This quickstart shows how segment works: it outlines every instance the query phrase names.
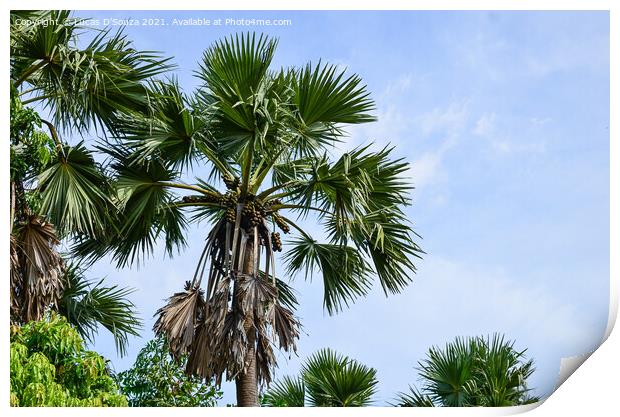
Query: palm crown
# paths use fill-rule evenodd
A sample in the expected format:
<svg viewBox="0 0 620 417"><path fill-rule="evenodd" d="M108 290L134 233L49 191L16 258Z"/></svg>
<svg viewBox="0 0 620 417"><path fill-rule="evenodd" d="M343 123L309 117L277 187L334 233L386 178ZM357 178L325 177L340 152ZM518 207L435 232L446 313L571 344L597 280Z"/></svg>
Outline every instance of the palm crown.
<svg viewBox="0 0 620 417"><path fill-rule="evenodd" d="M175 355L189 353L188 371L220 382L225 372L228 379L248 378L268 383L275 360L272 343L287 351L294 350L299 331L294 309L296 301L291 288L276 276L275 252L283 251L281 232L294 234L283 257L289 277L302 270L308 278L318 271L324 282L324 306L331 315L369 291L375 275L386 293L400 292L410 281L415 268L412 260L422 252L414 240L415 234L402 211L411 189L403 177L409 164L391 157L391 147L374 152L368 146L357 148L333 160L328 153L344 136L344 126L373 121L373 103L358 75L347 76L332 65L319 64L296 68L274 70L270 69L277 42L264 36L245 34L218 41L205 52L197 74L203 85L192 94L185 94L174 79L150 82L148 105L141 111L125 112L114 118L111 137L97 148L108 156L105 173L88 171L92 156L82 145L65 150L65 161L80 180L80 210L60 217L59 207L66 207L68 193L49 193L43 207L60 224L69 224L79 231L74 252L95 259L111 252L120 266L136 262L152 251L161 236L169 253L185 244L185 229L190 223L206 220L211 224L201 256L184 290L174 295L160 311L155 331L166 336ZM326 241L321 243L295 222L312 213L324 228ZM51 169L41 177L42 187L55 188L70 180L64 171ZM181 180L189 167L206 167L209 175L190 184ZM256 390L251 395L256 403Z"/></svg>
<svg viewBox="0 0 620 417"><path fill-rule="evenodd" d="M100 235L115 207L111 204L109 182L89 150L82 144L70 147L63 139L64 134L87 136L94 131L113 132L121 115L147 106L149 94L146 80L168 69L167 60L152 52L136 50L121 30L115 33L82 26L80 19L72 19L69 11L10 11L11 138L11 321L23 322L40 319L49 308L60 309L85 337L92 338L99 324L113 332L119 352L124 353L130 335L137 335L141 324L133 305L125 299L130 291L87 281L79 268L72 267L64 254L58 253L57 247L62 239L77 236L95 237ZM82 46L78 41L84 33L93 34L92 40Z"/></svg>
<svg viewBox="0 0 620 417"><path fill-rule="evenodd" d="M481 337L457 338L452 342L446 344L445 348L431 347L428 352L427 357L417 364L422 384L421 391L415 388L410 388L410 392L399 394L399 406L427 407L438 406L456 407L473 406L495 407L523 405L539 401L538 397L530 395L531 390L527 385L527 380L535 370L533 360L525 360L525 350L519 351L514 348L514 342L508 341L501 334L495 334L491 337Z"/></svg>

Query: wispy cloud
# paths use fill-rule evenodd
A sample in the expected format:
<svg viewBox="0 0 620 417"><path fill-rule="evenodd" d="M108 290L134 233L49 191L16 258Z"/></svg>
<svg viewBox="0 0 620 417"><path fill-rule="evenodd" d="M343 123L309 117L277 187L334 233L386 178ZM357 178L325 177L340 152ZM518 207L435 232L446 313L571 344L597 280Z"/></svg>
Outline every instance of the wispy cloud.
<svg viewBox="0 0 620 417"><path fill-rule="evenodd" d="M531 137L524 133L531 127L537 128L541 127L551 120L548 118L538 118L536 117L528 119L531 126L522 126L520 130L504 128L500 127L500 119L495 112L485 112L478 118L472 131L473 135L480 137L487 141L493 151L504 155L514 153L543 153L547 150L545 141L535 136Z"/></svg>

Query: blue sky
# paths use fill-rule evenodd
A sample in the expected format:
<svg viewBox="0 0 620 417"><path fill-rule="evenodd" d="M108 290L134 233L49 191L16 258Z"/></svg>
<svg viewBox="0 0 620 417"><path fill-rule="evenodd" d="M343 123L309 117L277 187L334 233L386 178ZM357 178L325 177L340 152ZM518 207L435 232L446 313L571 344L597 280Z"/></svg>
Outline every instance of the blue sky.
<svg viewBox="0 0 620 417"><path fill-rule="evenodd" d="M502 332L535 359L537 370L530 380L537 395L549 395L555 385L561 357L578 355L598 346L607 324L609 292L609 16L607 12L334 12L78 11L77 16L99 18L255 18L290 18L292 25L285 27L126 27L138 49L158 50L174 58L180 83L189 92L199 83L192 75L204 49L217 39L234 31L252 29L280 37L274 66L301 65L323 59L361 75L376 101L378 122L349 129L349 137L335 154L373 140L377 148L391 142L397 155L410 161L414 204L407 209L426 253L413 282L403 293L386 298L379 288L344 312L330 318L323 310L320 279L308 284L300 277L294 281L301 303L298 313L305 327L296 358L281 355L277 376L296 373L303 358L326 345L376 368L381 383L376 405L384 404L417 380L414 367L431 345L442 345L456 337ZM131 366L139 349L152 337L153 314L168 296L182 288L197 260L207 229L205 225L189 230L189 248L171 260L164 257L162 249L142 268L117 270L105 260L95 265L89 275L137 289L132 297L146 322L142 339L132 338L128 357L118 358L111 338L102 330L93 347L112 360L117 372ZM234 402L234 384L225 384L223 404ZM199 168L189 176L202 174Z"/></svg>

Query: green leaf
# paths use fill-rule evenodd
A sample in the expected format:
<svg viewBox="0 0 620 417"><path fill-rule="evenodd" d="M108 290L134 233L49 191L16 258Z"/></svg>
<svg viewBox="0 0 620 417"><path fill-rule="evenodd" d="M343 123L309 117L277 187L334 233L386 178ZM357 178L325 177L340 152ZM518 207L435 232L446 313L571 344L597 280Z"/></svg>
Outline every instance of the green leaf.
<svg viewBox="0 0 620 417"><path fill-rule="evenodd" d="M320 244L306 235L291 241L292 248L284 255L288 274L294 274L303 270L307 278L311 276L314 270L318 269L322 275L324 286L324 306L331 315L340 310L358 297L367 294L370 287L369 275L370 269L367 263L353 247L331 244Z"/></svg>
<svg viewBox="0 0 620 417"><path fill-rule="evenodd" d="M41 195L41 213L49 218L60 232L65 234L80 233L96 236L100 234L104 228L110 204L105 192L107 182L106 178L94 160L92 153L81 142L73 147L66 145L56 158L39 176L39 188Z"/></svg>
<svg viewBox="0 0 620 417"><path fill-rule="evenodd" d="M376 370L327 348L319 351L308 358L302 368L302 373L308 395L309 401L312 406L345 407L357 407L371 405L372 397L376 394L378 381L376 377Z"/></svg>
<svg viewBox="0 0 620 417"><path fill-rule="evenodd" d="M111 286L105 286L103 278L97 282L87 280L84 275L84 271L75 265L69 265L65 273L63 294L58 307L61 314L66 317L69 322L76 327L82 337L92 341L100 325L112 333L118 352L123 356L126 352L129 335L138 336L142 325L134 304L126 298L135 290L127 288L120 288L115 285Z"/></svg>
<svg viewBox="0 0 620 417"><path fill-rule="evenodd" d="M280 380L275 382L264 395L262 399L262 405L272 407L303 407L305 404L305 385L303 379L299 377L295 378L289 376L285 376Z"/></svg>

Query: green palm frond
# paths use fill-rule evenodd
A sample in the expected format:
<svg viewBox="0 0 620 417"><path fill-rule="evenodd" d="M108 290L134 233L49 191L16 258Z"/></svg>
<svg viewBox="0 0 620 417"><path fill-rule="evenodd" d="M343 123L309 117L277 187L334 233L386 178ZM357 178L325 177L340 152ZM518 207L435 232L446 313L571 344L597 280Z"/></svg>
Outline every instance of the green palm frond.
<svg viewBox="0 0 620 417"><path fill-rule="evenodd" d="M469 341L458 337L453 343L447 344L444 350L434 347L430 347L427 358L419 364L419 374L421 378L428 381L432 381L432 390L427 390L429 396L435 401L440 401L447 406L456 407L461 407L467 405L471 400L466 389L466 384L472 377L474 370L474 358L471 352L471 345Z"/></svg>
<svg viewBox="0 0 620 417"><path fill-rule="evenodd" d="M101 126L110 131L115 131L117 115L139 110L147 104L148 91L144 83L155 76L172 67L157 52L136 50L121 29L114 34L107 29L99 32L83 50L75 47L75 38L80 26L80 19L70 19L70 13L65 11L51 11L49 15L49 25L34 25L27 31L15 31L12 41L12 63L16 87L26 82L35 92L28 102L43 100L44 105L54 116L55 123L66 130L74 129L82 134L91 127Z"/></svg>
<svg viewBox="0 0 620 417"><path fill-rule="evenodd" d="M110 203L105 191L107 180L103 173L95 161L91 152L81 142L74 146L66 146L39 176L39 188L41 196L40 212L51 220L62 234L81 233L93 236L100 235L106 223L106 217L110 208Z"/></svg>
<svg viewBox="0 0 620 417"><path fill-rule="evenodd" d="M331 315L340 310L358 297L367 294L370 287L370 266L353 247L336 244L322 244L315 241L305 234L291 242L292 248L288 250L284 258L287 265L287 272L292 275L303 270L307 278L313 275L314 270L319 270L322 275L324 287L324 306Z"/></svg>
<svg viewBox="0 0 620 417"><path fill-rule="evenodd" d="M265 117L263 99L269 89L268 70L277 42L264 36L247 33L229 37L217 42L205 52L197 75L205 83L199 95L204 103L209 103L208 111L212 114L211 129L218 141L221 152L226 155L236 155L240 157L243 152L250 152L249 148L253 148L252 141L257 138L256 129L265 129L267 120L258 120ZM259 108L263 109L262 115Z"/></svg>
<svg viewBox="0 0 620 417"><path fill-rule="evenodd" d="M522 405L537 402L539 398L531 395L526 381L534 371L533 360L525 360L525 351L514 350L514 342L506 341L503 335L495 334L491 337L456 338L453 342L447 343L443 349L434 346L429 349L427 357L418 363L419 376L422 382L421 391L410 387L411 394L399 394L399 406L427 406L434 405L454 407L477 406L493 407Z"/></svg>
<svg viewBox="0 0 620 417"><path fill-rule="evenodd" d="M413 387L409 387L410 391L407 393L399 393L397 397L397 402L396 406L401 407L433 407L435 406L431 398L421 393Z"/></svg>
<svg viewBox="0 0 620 417"><path fill-rule="evenodd" d="M125 355L128 344L129 335L138 336L142 324L134 305L127 297L134 291L128 288L120 288L116 285L106 286L103 279L96 282L85 278L84 271L75 265L68 265L64 275L64 289L59 304L59 311L79 332L85 338L92 341L100 326L111 332L114 337L117 350L121 355Z"/></svg>
<svg viewBox="0 0 620 417"><path fill-rule="evenodd" d="M354 124L370 122L377 119L369 114L374 108L374 104L370 97L365 85L361 84L361 78L356 75L351 75L345 78L345 71L339 71L335 65L323 65L319 62L315 67L309 64L302 70L298 72L297 77L293 79L294 100L304 135L317 138L326 137L333 139L341 135L337 128L337 124Z"/></svg>
<svg viewBox="0 0 620 417"><path fill-rule="evenodd" d="M262 35L258 36L248 33L240 34L218 41L204 53L202 62L197 76L204 81L206 87L211 94L218 99L218 109L238 125L238 127L247 131L251 131L254 125L254 116L245 102L257 92L264 81L273 57L277 42Z"/></svg>
<svg viewBox="0 0 620 417"><path fill-rule="evenodd" d="M167 81L155 81L150 83L150 98L146 110L142 113L132 113L120 117L116 124L117 139L121 140L141 158L159 157L171 163L180 170L192 164L198 156L198 142L207 140L204 134L204 119L194 114L187 97L181 90L176 79L171 79Z"/></svg>
<svg viewBox="0 0 620 417"><path fill-rule="evenodd" d="M168 253L172 255L174 248L181 248L186 244L184 231L187 224L185 217L181 210L172 204L177 198L171 191L167 184L175 180L178 174L174 169L160 159L138 160L126 149L111 146L106 149L115 158L111 165L115 173L114 187L118 198L117 205L120 211L118 227L120 231L121 240L115 239L112 243L115 247L115 259L122 265L138 260L140 253L151 254L158 238L163 235Z"/></svg>
<svg viewBox="0 0 620 417"><path fill-rule="evenodd" d="M304 407L305 403L305 385L303 379L299 377L284 376L281 380L277 381L271 385L269 389L264 395L262 399L262 405L272 407Z"/></svg>
<svg viewBox="0 0 620 417"><path fill-rule="evenodd" d="M376 377L376 370L347 357L339 354L330 349L322 349L310 357L303 366L302 372L310 404L314 406L343 407L368 406L372 401L372 396L376 393L378 381Z"/></svg>
<svg viewBox="0 0 620 417"><path fill-rule="evenodd" d="M78 28L78 22L69 20L70 12L66 11L11 11L11 79L16 87L35 78L40 76L41 68L47 65L60 55L62 50L67 50ZM46 25L34 25L18 24L18 19L26 20L50 22Z"/></svg>
<svg viewBox="0 0 620 417"><path fill-rule="evenodd" d="M347 261L359 259L360 268L353 268L348 271L364 271L360 276L366 278L375 272L385 293L398 293L412 280L411 275L416 269L412 259L419 258L423 252L413 239L416 235L401 208L409 203L407 193L411 188L402 176L409 166L401 160L389 160L391 149L385 148L378 152L369 152L366 146L344 155L334 163L330 163L327 157L311 158L291 164L275 165L276 181L289 186L282 186L288 206L302 215L313 213L323 220L331 247L351 247L350 252L356 252L355 258L347 257ZM305 244L300 246L297 240L293 246L293 252L287 255L287 260L296 260L288 272L296 272L303 265L307 275L312 273L311 262L315 256L310 250L314 248L305 237L301 237ZM355 295L365 294L361 287L353 291ZM340 298L351 300L355 297L345 295ZM328 283L334 281L328 276L323 278ZM331 269L320 267L323 274ZM369 280L363 279L365 289ZM338 280L342 278L344 270L340 274Z"/></svg>

